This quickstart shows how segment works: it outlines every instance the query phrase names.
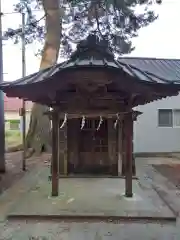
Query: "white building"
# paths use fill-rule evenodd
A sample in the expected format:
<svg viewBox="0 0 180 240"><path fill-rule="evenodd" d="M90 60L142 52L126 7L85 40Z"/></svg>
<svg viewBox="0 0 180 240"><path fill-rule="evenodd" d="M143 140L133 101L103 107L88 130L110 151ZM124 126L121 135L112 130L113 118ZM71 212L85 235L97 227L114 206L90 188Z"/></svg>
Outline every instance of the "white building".
<svg viewBox="0 0 180 240"><path fill-rule="evenodd" d="M139 116L137 121L134 125L134 152L138 153L147 152L180 152L180 95L176 96L167 98L150 103L146 105L137 107L136 109L144 113ZM166 59L135 58L123 58L119 60L122 62L129 63L129 65L137 66L139 68L146 71L148 73L157 75L160 79L171 80L169 81L175 80L180 81L180 60Z"/></svg>

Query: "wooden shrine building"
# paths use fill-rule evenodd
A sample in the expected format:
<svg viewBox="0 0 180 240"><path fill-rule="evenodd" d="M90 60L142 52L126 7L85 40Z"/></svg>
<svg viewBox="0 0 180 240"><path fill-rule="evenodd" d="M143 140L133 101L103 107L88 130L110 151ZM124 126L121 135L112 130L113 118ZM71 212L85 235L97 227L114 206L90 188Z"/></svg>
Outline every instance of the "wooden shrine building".
<svg viewBox="0 0 180 240"><path fill-rule="evenodd" d="M52 120L52 195L57 197L58 193L59 174L82 173L91 174L89 173L118 175L121 174L123 161L125 179L125 193L127 197L132 197L132 179L133 141L133 122L140 113L132 110L135 106L141 105L169 96L177 95L180 88L180 84L174 82L169 82L165 79L161 79L156 76L143 71L127 64L116 61L112 53L109 49L107 41L101 41L91 34L87 39L83 41L77 46L77 50L73 53L69 60L11 83L4 83L0 85L0 89L6 93L8 97L17 97L51 107L53 109L49 113Z"/></svg>

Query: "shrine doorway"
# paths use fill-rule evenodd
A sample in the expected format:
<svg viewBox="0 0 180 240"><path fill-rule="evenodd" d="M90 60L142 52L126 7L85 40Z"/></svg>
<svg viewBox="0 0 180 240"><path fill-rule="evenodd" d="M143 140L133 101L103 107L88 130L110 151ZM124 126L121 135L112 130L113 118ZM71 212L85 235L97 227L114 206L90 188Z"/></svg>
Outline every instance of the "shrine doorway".
<svg viewBox="0 0 180 240"><path fill-rule="evenodd" d="M100 120L99 118L96 118L92 119L86 119L84 126L79 132L78 150L79 154L78 162L77 167L75 170L77 173L88 174L108 174L110 171L110 167L108 151L108 122L107 120L103 120L103 121L100 125ZM81 126L81 121L83 121L79 119L79 124L77 125Z"/></svg>

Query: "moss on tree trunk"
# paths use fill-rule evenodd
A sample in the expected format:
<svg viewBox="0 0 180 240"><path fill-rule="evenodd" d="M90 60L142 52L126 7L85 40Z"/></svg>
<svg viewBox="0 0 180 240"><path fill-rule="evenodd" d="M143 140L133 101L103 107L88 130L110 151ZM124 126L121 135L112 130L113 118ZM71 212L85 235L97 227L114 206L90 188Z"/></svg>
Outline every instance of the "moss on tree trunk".
<svg viewBox="0 0 180 240"><path fill-rule="evenodd" d="M43 150L46 151L50 152L51 150L51 124L48 116L43 114L50 109L48 107L37 104L34 104L32 110L30 121L29 130L26 139L26 147L32 150L28 151L27 152L28 157L34 153L37 155L39 155Z"/></svg>

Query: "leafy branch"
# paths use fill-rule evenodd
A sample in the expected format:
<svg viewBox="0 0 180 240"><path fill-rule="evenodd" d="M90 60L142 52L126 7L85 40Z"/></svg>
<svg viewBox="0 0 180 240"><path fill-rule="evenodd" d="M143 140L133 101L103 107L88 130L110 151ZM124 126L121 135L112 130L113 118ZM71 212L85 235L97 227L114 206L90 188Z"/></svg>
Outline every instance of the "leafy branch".
<svg viewBox="0 0 180 240"><path fill-rule="evenodd" d="M69 56L72 52L72 43L76 43L87 37L91 32L99 37L99 38L108 40L109 45L114 52L119 55L125 53L129 53L134 49L132 45L131 39L138 36L138 29L145 27L157 19L158 16L149 8L153 4L153 0L77 0L66 0L61 1L60 7L64 11L63 18L63 26L61 40L61 49L60 54L64 56ZM45 27L41 20L42 20L46 17L45 15L37 21L35 16L32 11L36 9L41 9L41 0L22 0L15 5L15 11L19 12L26 11L27 20L25 28L26 42L28 44L32 43L34 40L43 41L45 32ZM17 44L22 34L22 25L17 29L8 28L4 35L6 38L14 39ZM144 12L140 14L134 10L137 5L144 6ZM159 4L163 1L157 0L156 2Z"/></svg>

